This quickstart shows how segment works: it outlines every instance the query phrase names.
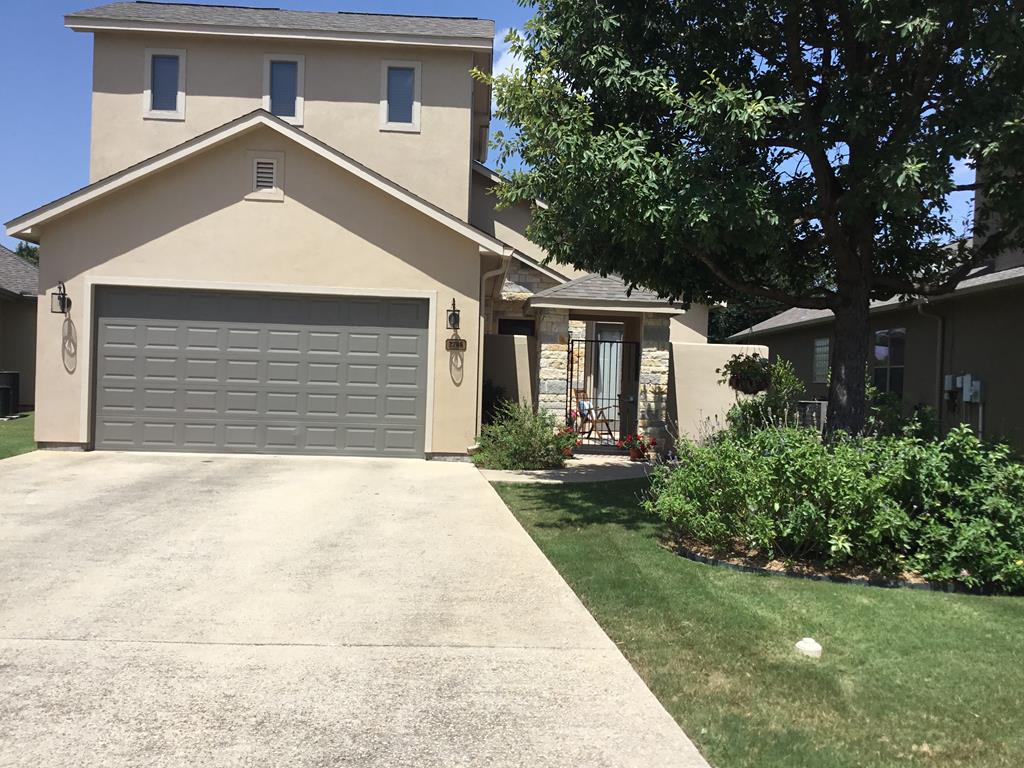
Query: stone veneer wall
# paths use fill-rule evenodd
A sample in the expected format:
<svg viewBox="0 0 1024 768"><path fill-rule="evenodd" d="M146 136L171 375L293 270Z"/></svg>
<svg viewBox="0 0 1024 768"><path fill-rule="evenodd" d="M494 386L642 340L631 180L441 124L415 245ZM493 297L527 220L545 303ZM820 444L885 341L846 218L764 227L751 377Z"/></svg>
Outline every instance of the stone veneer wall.
<svg viewBox="0 0 1024 768"><path fill-rule="evenodd" d="M554 279L516 259L512 259L507 274L507 282L525 289L531 295L555 286L559 283Z"/></svg>
<svg viewBox="0 0 1024 768"><path fill-rule="evenodd" d="M663 445L667 444L668 435L670 346L670 318L664 315L644 314L640 366L640 386L638 402L638 431L647 436L656 438Z"/></svg>
<svg viewBox="0 0 1024 768"><path fill-rule="evenodd" d="M566 412L566 386L568 347L569 319L567 311L547 309L543 311L538 321L538 406L539 410L551 413L560 423L564 420Z"/></svg>

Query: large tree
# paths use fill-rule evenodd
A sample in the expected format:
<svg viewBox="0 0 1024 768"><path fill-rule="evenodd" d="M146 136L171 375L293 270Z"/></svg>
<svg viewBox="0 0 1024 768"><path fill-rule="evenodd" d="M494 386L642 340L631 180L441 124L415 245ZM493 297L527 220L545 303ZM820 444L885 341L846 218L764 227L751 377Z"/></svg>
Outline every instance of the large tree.
<svg viewBox="0 0 1024 768"><path fill-rule="evenodd" d="M495 137L502 161L518 154L524 165L499 192L506 202L545 200L536 210L531 234L554 258L587 270L619 273L628 281L681 301L712 302L746 296L798 307L833 310L835 323L828 419L831 430L861 431L865 417L865 370L869 349L869 302L876 299L932 297L950 291L976 266L1021 240L1024 182L1016 172L1024 147L1024 36L1018 2L919 2L908 0L519 0L537 10L523 31L510 36L511 49L522 65L494 78L498 114L512 129ZM955 220L953 198L978 187L977 220ZM957 163L983 167L977 183L956 183Z"/></svg>

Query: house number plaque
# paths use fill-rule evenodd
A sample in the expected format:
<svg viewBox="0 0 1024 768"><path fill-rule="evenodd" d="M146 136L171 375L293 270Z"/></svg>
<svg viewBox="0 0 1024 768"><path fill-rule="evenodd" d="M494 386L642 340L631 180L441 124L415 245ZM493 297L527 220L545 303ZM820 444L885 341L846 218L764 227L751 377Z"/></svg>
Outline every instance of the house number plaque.
<svg viewBox="0 0 1024 768"><path fill-rule="evenodd" d="M452 338L446 339L446 351L453 352L465 352L467 349L467 339L457 338Z"/></svg>

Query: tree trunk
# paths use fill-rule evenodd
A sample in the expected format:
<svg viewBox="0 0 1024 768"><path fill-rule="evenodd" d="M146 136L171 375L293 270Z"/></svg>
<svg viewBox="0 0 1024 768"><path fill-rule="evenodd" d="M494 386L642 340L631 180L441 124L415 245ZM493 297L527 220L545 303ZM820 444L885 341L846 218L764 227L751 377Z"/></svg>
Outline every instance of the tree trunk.
<svg viewBox="0 0 1024 768"><path fill-rule="evenodd" d="M864 433L867 414L866 393L866 376L870 334L869 315L869 299L867 293L858 291L855 298L847 297L841 306L835 310L834 338L831 356L831 371L825 433L826 439L832 439L840 430L856 436Z"/></svg>

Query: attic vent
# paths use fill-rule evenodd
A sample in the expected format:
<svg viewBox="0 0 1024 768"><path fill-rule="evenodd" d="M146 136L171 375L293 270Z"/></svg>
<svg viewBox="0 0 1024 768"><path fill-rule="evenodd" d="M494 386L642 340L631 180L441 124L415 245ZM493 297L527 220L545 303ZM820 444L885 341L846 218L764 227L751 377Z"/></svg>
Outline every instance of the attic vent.
<svg viewBox="0 0 1024 768"><path fill-rule="evenodd" d="M265 159L257 159L254 163L254 191L274 190L278 187L276 176L276 161Z"/></svg>

